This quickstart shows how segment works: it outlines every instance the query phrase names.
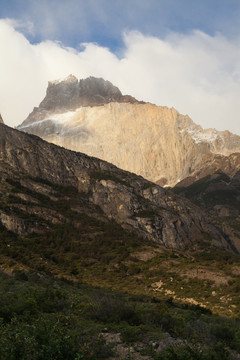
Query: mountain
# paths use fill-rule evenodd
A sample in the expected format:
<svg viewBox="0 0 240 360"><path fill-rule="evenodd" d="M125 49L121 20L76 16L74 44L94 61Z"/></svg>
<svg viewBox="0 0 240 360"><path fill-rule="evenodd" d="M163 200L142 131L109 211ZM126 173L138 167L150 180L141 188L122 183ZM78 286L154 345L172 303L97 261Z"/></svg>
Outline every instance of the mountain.
<svg viewBox="0 0 240 360"><path fill-rule="evenodd" d="M39 106L39 108L34 108L33 112L28 117L24 122L24 125L30 124L37 121L42 120L53 113L57 114L61 114L69 111L73 111L80 107L85 107L92 106L90 107L98 106L112 102L125 103L125 102L134 103L138 103L137 100L130 96L123 96L120 90L109 82L99 78L90 77L86 79L82 79L79 81L74 75L69 75L67 78L53 81L48 83L48 86L46 96Z"/></svg>
<svg viewBox="0 0 240 360"><path fill-rule="evenodd" d="M217 310L217 305L222 294L230 292L228 288L217 289L218 296L211 295L208 280L201 282L202 290L196 295L190 280L179 287L180 277L189 279L192 273L201 281L201 272L195 274L196 267L202 270L206 279L219 278L220 274L223 282L232 277L222 272L223 258L231 259L233 271L237 271L239 258L239 245L234 236L221 228L221 224L215 224L213 219L190 201L136 175L122 170L102 160L61 148L36 137L0 124L0 217L1 221L0 234L0 260L2 268L18 268L31 269L69 278L75 278L94 285L101 283L119 290L125 286L131 290L133 282L135 291L167 297L171 293L174 298L196 304L204 304ZM235 304L236 297L232 293L231 304ZM228 313L227 307L222 306L221 312ZM235 278L233 274L232 290L235 285ZM205 298L206 290L209 295Z"/></svg>
<svg viewBox="0 0 240 360"><path fill-rule="evenodd" d="M221 158L224 162L225 157L240 151L240 137L227 131L218 132L214 129L203 130L200 126L195 124L188 116L181 115L173 108L162 107L147 103L140 102L129 96L123 96L120 90L107 81L91 77L80 81L71 75L65 79L49 83L46 96L41 103L18 128L23 131L37 135L48 141L75 151L80 151L92 156L98 157L114 164L125 170L138 174L160 185L171 186L192 175L206 164L218 163L221 169Z"/></svg>
<svg viewBox="0 0 240 360"><path fill-rule="evenodd" d="M172 190L164 188L137 175L120 169L105 161L59 147L36 136L19 131L0 124L0 358L4 360L15 359L24 360L53 359L106 359L117 360L130 358L139 360L168 359L210 359L238 360L240 351L240 328L238 319L240 315L239 288L240 279L239 208L239 154L221 155L207 154L205 165L192 171L189 177ZM150 104L119 102L112 102L113 94L120 95L110 86L103 101L112 101L104 105L81 106L81 109L100 109L107 106L154 106ZM62 99L56 107L54 113L65 111L69 100ZM51 110L35 109L35 113L42 116ZM232 148L234 136L229 133L228 149ZM66 82L75 82L71 77ZM226 173L218 170L221 166Z"/></svg>
<svg viewBox="0 0 240 360"><path fill-rule="evenodd" d="M236 216L240 215L240 170L233 176L231 177L219 170L202 177L196 181L192 181L189 185L190 179L189 178L182 182L176 185L173 192L179 193L190 199L199 206L207 210L212 212L215 210L220 217L231 216L235 215ZM237 159L240 160L240 155Z"/></svg>
<svg viewBox="0 0 240 360"><path fill-rule="evenodd" d="M215 176L216 172L223 172L227 176L231 178L235 176L239 172L240 168L240 153L233 153L228 156L225 156L218 154L211 158L206 159L206 162L199 168L195 170L192 174L176 184L176 188L186 187L207 176L211 175Z"/></svg>
<svg viewBox="0 0 240 360"><path fill-rule="evenodd" d="M207 166L202 169L198 180L194 177L190 177L177 184L173 190L176 193L189 199L194 203L204 209L215 222L216 226L220 226L238 243L240 236L240 170L236 171L239 167L240 161L240 154L233 154L226 158L227 161L223 161L225 172L219 169L218 165L214 168ZM233 168L234 175L229 176L228 174L231 173L231 168L233 164L237 164Z"/></svg>
<svg viewBox="0 0 240 360"><path fill-rule="evenodd" d="M129 357L140 360L167 359L213 359L238 360L240 351L239 322L236 318L240 313L239 299L240 259L239 254L230 237L221 227L213 224L211 217L190 201L136 175L122 170L107 162L48 143L36 136L24 133L0 123L0 331L0 358L4 360L11 359L110 359L118 360Z"/></svg>
<svg viewBox="0 0 240 360"><path fill-rule="evenodd" d="M191 204L188 200L184 200L153 183L151 183L136 175L123 171L108 163L85 155L67 150L46 142L35 136L29 135L0 124L1 176L1 222L7 229L19 234L42 232L43 224L34 223L24 219L36 216L48 223L45 227L50 229L52 224L64 221L64 216L58 213L54 207L50 211L46 206L42 207L31 193L38 192L53 201L58 201L53 190L48 186L48 182L66 187L73 187L80 197L80 204L76 203L71 210L104 219L113 220L127 230L132 231L145 238L171 248L183 248L187 246L196 246L199 241L204 240L207 234L211 239L210 244L234 250L236 249L226 235L220 230L212 225L200 209ZM41 181L46 182L45 186L41 185Z"/></svg>

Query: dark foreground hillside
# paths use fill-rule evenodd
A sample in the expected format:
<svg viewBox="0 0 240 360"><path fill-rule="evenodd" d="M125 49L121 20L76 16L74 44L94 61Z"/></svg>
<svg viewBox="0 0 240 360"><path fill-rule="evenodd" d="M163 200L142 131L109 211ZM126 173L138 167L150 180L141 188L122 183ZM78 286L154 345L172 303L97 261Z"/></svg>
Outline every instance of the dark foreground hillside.
<svg viewBox="0 0 240 360"><path fill-rule="evenodd" d="M0 328L1 333L0 342L0 359L5 360L25 359L23 360L48 359L70 360L83 359L153 359L157 360L170 359L197 359L201 360L214 359L239 359L237 352L240 352L240 324L239 320L223 318L212 314L209 310L199 306L176 303L170 298L165 301L150 296L126 294L87 285L77 282L60 281L42 273L31 271L15 271L10 276L3 272L0 273L0 315L1 319Z"/></svg>

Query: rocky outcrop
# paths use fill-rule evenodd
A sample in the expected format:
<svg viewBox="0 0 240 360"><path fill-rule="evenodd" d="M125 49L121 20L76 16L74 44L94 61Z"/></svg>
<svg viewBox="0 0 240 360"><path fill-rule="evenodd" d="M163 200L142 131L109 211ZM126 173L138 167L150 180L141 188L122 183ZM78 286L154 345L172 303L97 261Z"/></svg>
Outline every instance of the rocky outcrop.
<svg viewBox="0 0 240 360"><path fill-rule="evenodd" d="M20 235L34 233L39 232L37 231L36 230L36 226L33 225L29 223L30 222L12 214L11 215L7 214L3 211L0 211L0 220L2 225L8 230L15 233Z"/></svg>
<svg viewBox="0 0 240 360"><path fill-rule="evenodd" d="M46 97L42 102L19 127L20 130L37 135L48 141L75 151L79 151L108 161L125 170L133 172L159 184L171 186L185 178L192 175L208 163L215 162L219 157L223 158L235 152L240 152L240 137L227 131L219 132L214 129L204 130L193 122L188 116L181 115L173 108L162 107L147 103L141 103L128 96L123 96L119 90L110 83L102 79L90 78L78 81L75 77L71 76L63 81L54 82L49 84ZM222 163L218 161L220 168Z"/></svg>
<svg viewBox="0 0 240 360"><path fill-rule="evenodd" d="M46 142L35 136L29 135L0 124L0 161L1 177L0 198L2 213L17 217L23 213L41 218L43 224L47 221L49 225L63 220L56 212L56 206L53 207L54 211L49 211L48 218L46 210L48 204L57 202L57 193L52 190L54 186L48 184L57 184L57 186L73 187L77 189L79 196L74 193L73 197L75 202L72 210L82 212L88 215L116 222L126 229L134 232L144 238L172 248L182 248L188 246L196 246L208 233L210 244L234 250L230 240L222 231L215 227L198 207L170 192L131 173L122 170L104 161L79 153L67 150ZM21 200L27 199L30 204L14 205L14 200L19 193L25 193L28 197L21 195ZM7 194L12 191L10 185L16 188L13 193L13 205L8 201ZM3 225L14 231L14 227L6 224L11 224L13 220L5 218ZM31 198L37 192L37 201L32 202ZM44 208L41 212L40 202L43 202ZM25 222L19 231L24 231ZM64 201L69 201L69 195ZM15 219L14 224L20 223Z"/></svg>

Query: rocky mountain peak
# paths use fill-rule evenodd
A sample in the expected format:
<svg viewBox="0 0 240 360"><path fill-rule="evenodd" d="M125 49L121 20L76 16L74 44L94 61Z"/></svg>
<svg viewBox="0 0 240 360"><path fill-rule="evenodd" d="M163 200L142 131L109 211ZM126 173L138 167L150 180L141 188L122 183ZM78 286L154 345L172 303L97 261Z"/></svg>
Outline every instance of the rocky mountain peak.
<svg viewBox="0 0 240 360"><path fill-rule="evenodd" d="M71 74L66 79L49 82L46 97L18 128L21 130L37 135L50 142L75 151L83 152L108 161L124 169L138 174L162 186L172 186L190 176L195 176L198 171L207 164L216 170L219 168L225 171L224 157L240 151L240 136L232 134L229 131L220 132L215 129L204 129L200 125L197 125L187 115L182 115L177 110L140 102L130 96L122 95L121 91L110 82L101 78L91 77L79 81ZM215 164L219 164L219 167L215 169Z"/></svg>
<svg viewBox="0 0 240 360"><path fill-rule="evenodd" d="M102 78L98 78L90 76L91 77L89 77L85 79L81 79L79 82L79 93L86 96L99 96L103 98L103 99L107 98L111 99L112 96L114 100L115 96L119 97L122 97L122 94L120 90L109 81L107 81Z"/></svg>
<svg viewBox="0 0 240 360"><path fill-rule="evenodd" d="M107 104L112 102L125 103L144 103L138 101L130 95L122 95L121 91L109 81L107 81L102 78L98 78L91 76L85 79L78 80L74 75L70 74L69 76L63 79L54 80L49 82L45 97L38 107L35 107L28 117L23 123L24 125L44 119L48 115L55 113L59 114L70 111L74 111L81 107L92 107Z"/></svg>

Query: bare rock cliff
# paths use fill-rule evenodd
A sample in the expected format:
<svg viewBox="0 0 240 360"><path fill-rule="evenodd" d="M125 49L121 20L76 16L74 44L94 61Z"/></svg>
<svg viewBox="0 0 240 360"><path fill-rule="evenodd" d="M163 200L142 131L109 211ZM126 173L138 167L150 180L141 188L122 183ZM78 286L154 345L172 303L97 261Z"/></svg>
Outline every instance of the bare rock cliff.
<svg viewBox="0 0 240 360"><path fill-rule="evenodd" d="M50 83L48 88L46 97L42 102L19 127L20 130L37 135L48 141L64 147L106 160L125 170L133 172L161 185L173 185L185 178L192 175L204 165L215 161L216 155L227 156L235 152L240 152L240 137L227 131L219 132L214 129L203 130L201 126L197 125L187 116L181 115L173 108L162 107L147 103L141 103L128 96L123 96L119 90L110 83L102 79L90 78L78 81L75 77L71 76L61 82Z"/></svg>

